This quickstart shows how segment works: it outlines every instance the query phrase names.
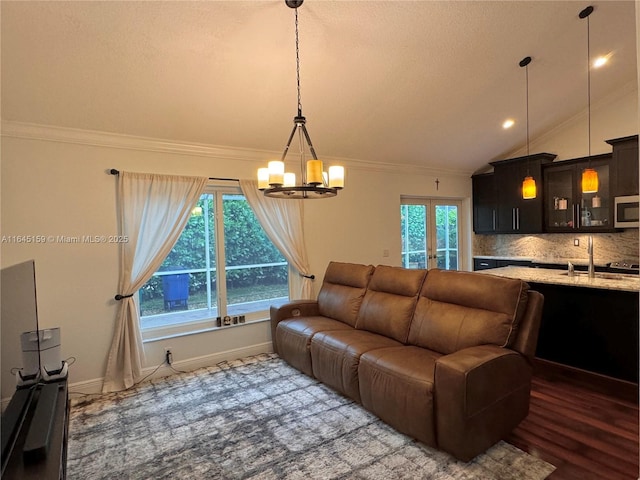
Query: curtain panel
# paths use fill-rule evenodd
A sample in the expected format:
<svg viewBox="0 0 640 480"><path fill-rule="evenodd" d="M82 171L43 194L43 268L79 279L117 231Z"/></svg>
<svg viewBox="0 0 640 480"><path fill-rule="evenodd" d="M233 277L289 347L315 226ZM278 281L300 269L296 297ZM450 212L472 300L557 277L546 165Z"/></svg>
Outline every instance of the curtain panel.
<svg viewBox="0 0 640 480"><path fill-rule="evenodd" d="M305 277L311 275L304 238L303 223L303 200L267 198L259 191L257 181L253 180L240 180L240 188L268 237L279 250L290 264L302 277L302 282L292 282L300 287L292 293L292 299L312 299L312 279Z"/></svg>
<svg viewBox="0 0 640 480"><path fill-rule="evenodd" d="M108 357L102 393L117 391L131 387L141 375L144 355L138 310L134 295L158 269L179 238L208 181L208 177L196 177L120 172L118 176L117 194L120 235L128 237L128 242L120 244L120 268L118 294L123 297L119 303L113 340Z"/></svg>

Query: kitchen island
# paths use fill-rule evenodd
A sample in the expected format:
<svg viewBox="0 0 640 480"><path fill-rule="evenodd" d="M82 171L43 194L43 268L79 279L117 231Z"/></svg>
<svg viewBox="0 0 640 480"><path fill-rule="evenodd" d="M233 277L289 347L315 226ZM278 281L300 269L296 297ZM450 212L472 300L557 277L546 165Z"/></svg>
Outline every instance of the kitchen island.
<svg viewBox="0 0 640 480"><path fill-rule="evenodd" d="M586 272L575 272L573 277L563 270L509 266L501 268L479 271L481 273L521 279L529 283L532 289L544 294L545 300L536 356L538 358L637 384L638 380L638 334L640 278L636 275L597 273L595 278L589 278Z"/></svg>

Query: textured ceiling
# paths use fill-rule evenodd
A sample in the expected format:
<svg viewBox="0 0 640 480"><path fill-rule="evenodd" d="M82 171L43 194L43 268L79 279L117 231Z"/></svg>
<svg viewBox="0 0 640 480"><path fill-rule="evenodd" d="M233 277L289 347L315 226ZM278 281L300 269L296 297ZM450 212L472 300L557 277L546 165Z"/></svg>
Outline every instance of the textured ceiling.
<svg viewBox="0 0 640 480"><path fill-rule="evenodd" d="M534 57L529 67L530 128L532 136L545 132L583 111L586 105L586 22L577 15L588 3L547 1L473 1L307 1L299 8L302 103L307 125L319 156L352 158L375 162L421 165L470 172L525 144L525 72L517 63L527 55ZM294 12L279 1L141 2L1 2L2 66L2 119L7 120L79 128L194 143L277 151L284 147L296 110ZM592 54L614 52L609 66L592 72L592 103L636 80L636 43L634 2L599 1L590 19ZM519 123L505 132L500 123L509 116Z"/></svg>

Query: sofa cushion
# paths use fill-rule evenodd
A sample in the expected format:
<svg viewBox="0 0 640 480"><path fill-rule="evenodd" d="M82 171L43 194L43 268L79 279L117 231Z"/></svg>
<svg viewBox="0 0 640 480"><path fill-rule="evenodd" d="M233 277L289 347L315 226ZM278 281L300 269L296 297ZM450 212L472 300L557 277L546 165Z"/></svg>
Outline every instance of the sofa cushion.
<svg viewBox="0 0 640 480"><path fill-rule="evenodd" d="M409 333L408 343L436 351L443 354L449 354L468 347L486 344L508 347L512 344L516 336L518 325L526 309L528 284L520 280L468 272L437 270L430 270L422 288Z"/></svg>
<svg viewBox="0 0 640 480"><path fill-rule="evenodd" d="M371 265L363 265L335 262L330 262L326 270L322 286L318 296L319 313L323 316L335 319L354 327L356 323L358 313L370 279L375 267Z"/></svg>
<svg viewBox="0 0 640 480"><path fill-rule="evenodd" d="M350 329L319 332L312 337L310 347L311 353L313 374L317 379L341 393L360 403L360 395L358 379L358 367L361 355L367 351L385 347L400 346L399 342L386 337L365 331Z"/></svg>
<svg viewBox="0 0 640 480"><path fill-rule="evenodd" d="M434 413L434 378L436 360L442 355L422 348L411 346L403 346L371 350L361 355L358 373L362 405L384 421L403 433L407 434L431 446L437 446Z"/></svg>
<svg viewBox="0 0 640 480"><path fill-rule="evenodd" d="M309 376L313 376L311 362L310 345L311 339L317 332L325 330L332 330L351 329L353 328L339 321L324 317L319 316L291 319L280 321L276 329L276 344L278 347L279 356L288 362L288 363Z"/></svg>
<svg viewBox="0 0 640 480"><path fill-rule="evenodd" d="M377 266L372 276L359 312L355 328L380 334L404 343L406 342L412 317L421 287L427 274L427 270L415 270L386 266Z"/></svg>

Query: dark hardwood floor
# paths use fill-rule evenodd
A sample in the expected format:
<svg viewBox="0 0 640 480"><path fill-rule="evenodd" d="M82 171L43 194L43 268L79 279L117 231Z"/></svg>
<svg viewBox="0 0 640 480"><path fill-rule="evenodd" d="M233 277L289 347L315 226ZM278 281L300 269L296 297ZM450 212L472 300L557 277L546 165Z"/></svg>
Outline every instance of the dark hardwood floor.
<svg viewBox="0 0 640 480"><path fill-rule="evenodd" d="M565 377L538 372L533 381L529 415L506 440L517 447L554 465L557 469L549 476L550 480L639 479L639 415L637 399L630 399L627 394L618 395L609 388L604 390L597 385L591 386L583 380L575 382Z"/></svg>

